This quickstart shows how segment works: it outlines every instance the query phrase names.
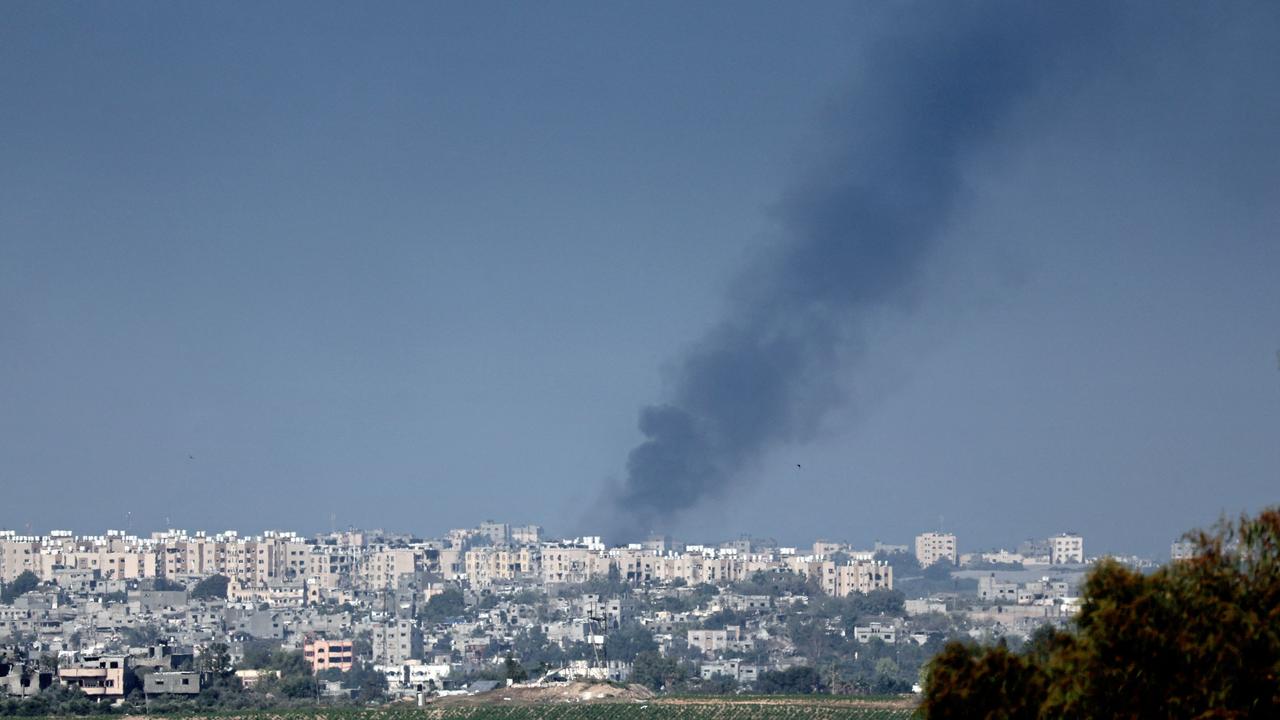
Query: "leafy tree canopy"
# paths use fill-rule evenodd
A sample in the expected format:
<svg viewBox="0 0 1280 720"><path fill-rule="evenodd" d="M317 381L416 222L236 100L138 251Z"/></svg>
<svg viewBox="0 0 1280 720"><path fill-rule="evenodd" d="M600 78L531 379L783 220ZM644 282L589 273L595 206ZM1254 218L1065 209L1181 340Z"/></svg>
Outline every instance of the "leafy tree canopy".
<svg viewBox="0 0 1280 720"><path fill-rule="evenodd" d="M0 593L0 601L7 603L11 603L19 597L37 588L40 582L38 577L32 572L28 570L18 575L13 581L5 585L2 593Z"/></svg>
<svg viewBox="0 0 1280 720"><path fill-rule="evenodd" d="M607 633L605 643L605 656L610 660L632 661L640 654L650 652L656 652L658 647L650 631L639 623L630 623Z"/></svg>
<svg viewBox="0 0 1280 720"><path fill-rule="evenodd" d="M420 612L420 619L427 624L432 624L442 622L452 617L456 617L465 613L466 608L465 601L462 591L456 588L450 588L439 594L432 596Z"/></svg>
<svg viewBox="0 0 1280 720"><path fill-rule="evenodd" d="M229 579L227 576L216 574L209 577L202 579L193 589L190 594L191 599L199 599L226 598Z"/></svg>
<svg viewBox="0 0 1280 720"><path fill-rule="evenodd" d="M799 666L779 671L769 671L761 673L755 684L756 691L765 694L812 694L824 692L826 688L818 672L813 667Z"/></svg>
<svg viewBox="0 0 1280 720"><path fill-rule="evenodd" d="M1280 717L1280 509L1270 508L1255 518L1243 517L1236 523L1220 523L1214 532L1190 535L1197 552L1192 559L1174 562L1145 577L1113 561L1103 561L1089 574L1082 596L1082 607L1072 632L1040 632L1018 653L1002 645L987 649L953 642L931 663L922 710L926 718Z"/></svg>

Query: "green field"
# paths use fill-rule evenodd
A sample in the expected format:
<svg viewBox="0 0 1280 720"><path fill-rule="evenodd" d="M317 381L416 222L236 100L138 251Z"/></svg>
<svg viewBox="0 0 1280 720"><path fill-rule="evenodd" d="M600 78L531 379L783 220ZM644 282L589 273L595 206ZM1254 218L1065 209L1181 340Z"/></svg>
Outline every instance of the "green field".
<svg viewBox="0 0 1280 720"><path fill-rule="evenodd" d="M402 707L361 710L341 709L310 711L254 712L215 716L229 720L572 720L657 720L669 718L684 720L903 720L915 717L915 709L892 703L850 700L827 700L808 698L775 698L767 700L740 700L727 699L665 700L634 702L610 702L527 705L505 705L496 704L444 707Z"/></svg>

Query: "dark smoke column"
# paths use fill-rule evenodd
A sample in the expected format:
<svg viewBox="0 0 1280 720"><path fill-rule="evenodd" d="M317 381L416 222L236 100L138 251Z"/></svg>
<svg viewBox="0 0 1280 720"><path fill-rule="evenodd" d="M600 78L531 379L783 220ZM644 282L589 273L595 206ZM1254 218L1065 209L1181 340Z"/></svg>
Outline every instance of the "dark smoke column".
<svg viewBox="0 0 1280 720"><path fill-rule="evenodd" d="M605 498L612 516L609 537L620 542L669 526L680 513L730 488L749 464L778 443L805 439L826 412L842 402L840 377L856 369L859 322L871 311L911 300L922 264L945 231L961 188L961 170L973 155L1006 133L1011 114L1049 78L1070 67L1068 58L1091 54L1084 46L1104 22L1083 4L912 4L913 15L870 47L858 83L830 131L823 157L783 198L783 242L766 258L743 271L731 311L680 362L669 402L642 408L638 425L646 439L629 453L624 481Z"/></svg>

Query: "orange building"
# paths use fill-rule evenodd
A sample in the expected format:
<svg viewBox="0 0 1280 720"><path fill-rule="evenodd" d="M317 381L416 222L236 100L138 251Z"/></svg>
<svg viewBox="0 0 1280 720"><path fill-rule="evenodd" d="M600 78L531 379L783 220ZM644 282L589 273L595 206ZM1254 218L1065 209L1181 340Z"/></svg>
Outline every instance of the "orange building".
<svg viewBox="0 0 1280 720"><path fill-rule="evenodd" d="M315 639L307 642L304 646L304 656L311 666L313 673L334 668L344 672L351 670L354 662L354 653L352 641L348 640L335 640Z"/></svg>

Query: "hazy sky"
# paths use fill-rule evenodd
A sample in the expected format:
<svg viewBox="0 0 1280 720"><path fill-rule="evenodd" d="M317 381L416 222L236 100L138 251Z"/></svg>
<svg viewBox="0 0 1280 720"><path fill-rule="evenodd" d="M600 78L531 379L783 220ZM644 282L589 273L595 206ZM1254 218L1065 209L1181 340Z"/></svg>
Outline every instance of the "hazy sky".
<svg viewBox="0 0 1280 720"><path fill-rule="evenodd" d="M544 524L553 532L586 532L603 489L624 482L641 407L680 398L682 359L737 308L745 281L793 242L795 194L812 176L876 178L897 155L866 155L885 134L873 126L939 88L910 53L958 47L986 22L939 23L938 5L858 3L4 3L0 8L0 527L89 530L163 527L320 530L349 525L432 533L490 518ZM690 541L751 533L799 543L819 537L903 542L938 525L957 533L963 550L1002 546L1068 529L1086 534L1086 549L1162 553L1182 530L1280 500L1280 5L1115 5L1116 12L1073 18L1070 40L1001 111L999 124L949 162L947 205L905 291L860 312L832 379L842 396L805 431L768 444L672 528ZM951 123L911 122L894 137L905 147L937 147L910 134ZM971 84L956 70L945 90L963 99ZM888 63L882 49L908 41Z"/></svg>

